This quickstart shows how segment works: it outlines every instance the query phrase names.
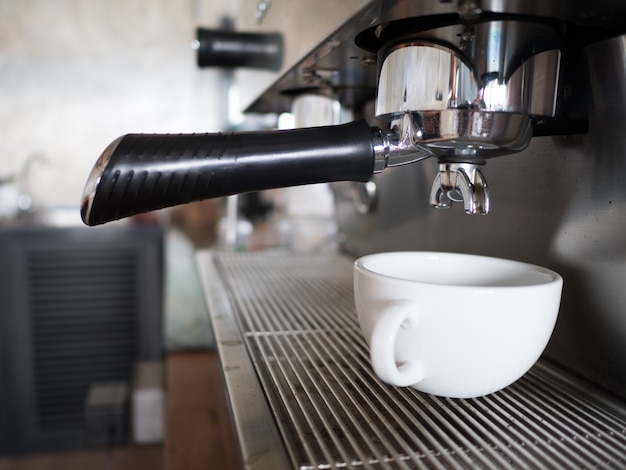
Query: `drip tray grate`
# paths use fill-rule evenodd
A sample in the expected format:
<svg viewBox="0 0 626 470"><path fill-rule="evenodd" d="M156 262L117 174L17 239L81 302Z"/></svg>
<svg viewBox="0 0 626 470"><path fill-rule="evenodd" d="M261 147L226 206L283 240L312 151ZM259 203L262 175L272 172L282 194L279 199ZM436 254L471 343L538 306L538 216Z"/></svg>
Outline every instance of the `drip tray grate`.
<svg viewBox="0 0 626 470"><path fill-rule="evenodd" d="M299 469L377 468L623 468L626 463L626 422L617 410L621 404L608 401L604 395L568 377L542 360L519 381L500 392L484 397L466 400L438 398L407 388L399 388L383 384L371 371L367 346L360 333L353 304L352 261L340 256L318 255L314 256L274 253L218 253L211 256L262 389L292 466Z"/></svg>

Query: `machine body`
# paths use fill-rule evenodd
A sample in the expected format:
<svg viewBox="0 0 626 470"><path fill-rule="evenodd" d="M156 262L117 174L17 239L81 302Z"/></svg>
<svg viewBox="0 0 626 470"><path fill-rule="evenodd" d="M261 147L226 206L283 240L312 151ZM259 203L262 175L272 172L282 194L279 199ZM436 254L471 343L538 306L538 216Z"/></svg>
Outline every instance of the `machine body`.
<svg viewBox="0 0 626 470"><path fill-rule="evenodd" d="M335 127L333 155L313 177L294 176L292 172L313 174L302 159L317 158L308 130L287 131L261 140L268 144L244 151L252 160L267 159L268 165L277 148L289 150L295 164L290 177L272 180L275 186L331 180L343 251L354 256L389 250L432 250L474 253L514 259L546 266L562 274L565 280L561 313L545 357L626 399L626 349L626 298L623 287L626 280L626 252L623 241L626 230L626 144L623 139L626 117L626 3L617 1L443 1L361 0L302 2L275 2L259 16L241 17L241 30L282 33L286 52L280 69L257 90L248 89L243 101L248 112L288 112L293 98L308 94L326 96L352 112L355 123L346 139L339 138L343 127ZM180 197L169 202L186 203L191 173L187 151L181 153L173 143L166 152L161 148L145 154L152 162L177 161L177 184L167 187ZM95 208L95 195L104 173L94 173L84 199ZM119 207L143 210L149 206L133 207L133 191L117 191ZM342 173L332 169L351 160L359 170ZM355 192L377 200L377 204L355 204ZM448 208L459 201L465 210L434 211L430 206ZM105 173L123 183L117 168L105 166ZM134 175L152 175L145 167L127 168ZM193 162L200 162L220 153L207 151ZM237 147L239 153L243 137L231 136ZM490 214L486 217L467 217L464 212ZM86 219L105 222L97 213ZM215 135L205 137L214 148ZM253 72L242 71L238 80Z"/></svg>

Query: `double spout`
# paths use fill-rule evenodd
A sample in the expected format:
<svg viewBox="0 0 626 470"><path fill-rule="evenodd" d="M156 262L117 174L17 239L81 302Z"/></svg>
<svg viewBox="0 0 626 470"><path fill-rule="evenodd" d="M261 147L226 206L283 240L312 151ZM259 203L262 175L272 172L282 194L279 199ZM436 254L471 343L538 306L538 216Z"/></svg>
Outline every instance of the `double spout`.
<svg viewBox="0 0 626 470"><path fill-rule="evenodd" d="M439 157L439 171L432 185L430 203L434 208L450 208L453 202L462 203L467 214L477 214L486 215L489 211L490 203L487 182L479 168L484 164L484 160L469 146L464 146L463 151L452 157ZM379 131L379 144L375 146L375 156L376 160L374 174L386 168L416 162L432 156L436 156L435 152L444 141L441 136L441 115L436 113L437 129L428 126L426 121L433 121L434 115L430 114L414 113L404 113L401 117L393 121L390 133ZM526 132L530 133L530 126ZM524 138L531 138L530 134Z"/></svg>

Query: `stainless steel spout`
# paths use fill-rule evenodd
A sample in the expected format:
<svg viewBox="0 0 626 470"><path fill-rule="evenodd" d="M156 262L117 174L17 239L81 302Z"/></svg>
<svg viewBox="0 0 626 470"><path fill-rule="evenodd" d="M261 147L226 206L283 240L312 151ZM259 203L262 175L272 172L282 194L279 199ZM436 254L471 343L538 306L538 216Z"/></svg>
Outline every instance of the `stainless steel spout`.
<svg viewBox="0 0 626 470"><path fill-rule="evenodd" d="M432 187L430 198L431 205L436 208L449 208L453 202L458 202L463 203L465 212L469 214L478 214L485 215L489 212L490 204L487 182L477 166L473 164L443 163L440 168Z"/></svg>

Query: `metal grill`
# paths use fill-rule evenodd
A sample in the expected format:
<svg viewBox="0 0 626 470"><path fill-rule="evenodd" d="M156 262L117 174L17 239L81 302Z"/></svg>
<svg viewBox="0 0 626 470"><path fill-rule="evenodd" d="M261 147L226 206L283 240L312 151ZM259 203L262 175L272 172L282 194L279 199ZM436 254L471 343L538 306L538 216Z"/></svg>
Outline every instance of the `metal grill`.
<svg viewBox="0 0 626 470"><path fill-rule="evenodd" d="M220 253L215 256L215 264L225 287L247 349L274 417L293 467L302 469L365 468L623 468L626 463L626 420L617 411L622 404L608 401L603 394L564 375L552 366L541 362L515 384L493 395L467 400L438 398L407 388L399 388L383 384L371 371L367 346L360 333L353 304L352 261L338 256L305 256L289 254Z"/></svg>
<svg viewBox="0 0 626 470"><path fill-rule="evenodd" d="M136 293L138 265L136 251L126 247L115 250L74 249L61 251L44 247L27 253L25 262L29 296L28 300L31 319L34 374L33 378L36 419L41 429L47 432L83 429L85 397L91 383L129 379L136 354L138 297Z"/></svg>

